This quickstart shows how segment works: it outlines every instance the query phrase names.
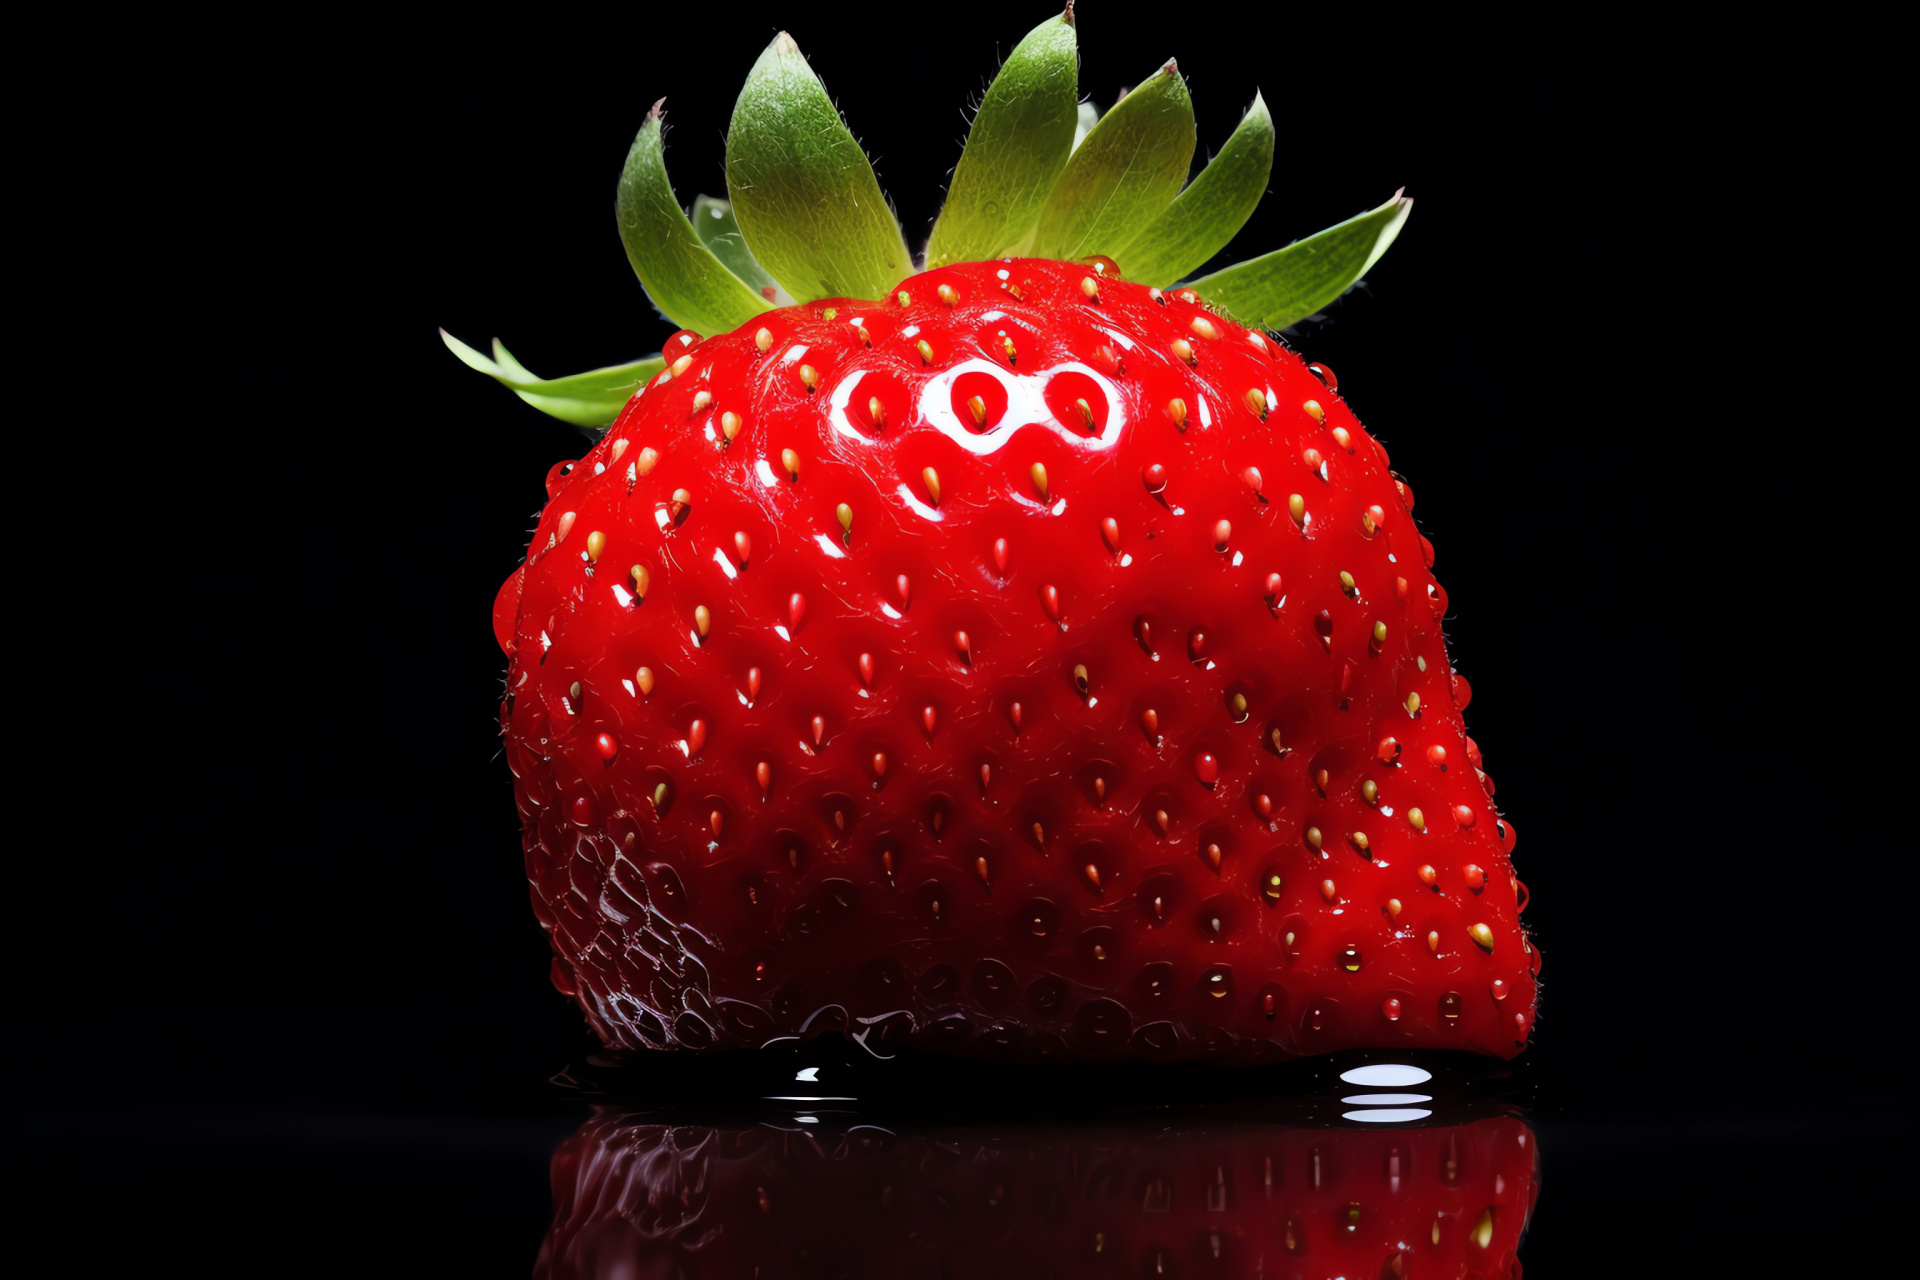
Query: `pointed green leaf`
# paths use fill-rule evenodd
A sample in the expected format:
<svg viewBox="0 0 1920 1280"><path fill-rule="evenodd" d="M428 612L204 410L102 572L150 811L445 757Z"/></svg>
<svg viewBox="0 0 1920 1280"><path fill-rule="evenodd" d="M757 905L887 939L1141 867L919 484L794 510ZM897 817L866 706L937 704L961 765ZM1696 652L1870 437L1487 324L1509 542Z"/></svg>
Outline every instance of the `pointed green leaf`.
<svg viewBox="0 0 1920 1280"><path fill-rule="evenodd" d="M927 267L993 258L1019 249L1032 231L1044 203L1072 150L1078 117L1075 33L1070 9L1035 28L1012 51L982 101L928 245Z"/></svg>
<svg viewBox="0 0 1920 1280"><path fill-rule="evenodd" d="M1072 149L1077 150L1087 136L1098 122L1100 117L1098 110L1091 102L1082 102L1078 104L1076 126Z"/></svg>
<svg viewBox="0 0 1920 1280"><path fill-rule="evenodd" d="M727 141L727 182L733 210L754 257L799 302L834 296L878 299L912 271L911 256L867 158L790 36L782 31L757 61L736 104Z"/></svg>
<svg viewBox="0 0 1920 1280"><path fill-rule="evenodd" d="M1197 178L1185 188L1159 218L1147 225L1131 242L1112 254L1127 280L1162 288L1206 263L1232 240L1264 196L1272 166L1275 141L1275 125L1259 94L1230 138Z"/></svg>
<svg viewBox="0 0 1920 1280"><path fill-rule="evenodd" d="M1170 61L1102 117L1071 156L1042 212L1032 250L1034 256L1073 259L1099 253L1111 254L1111 246L1123 244L1172 204L1188 174L1196 139L1192 103L1175 63Z"/></svg>
<svg viewBox="0 0 1920 1280"><path fill-rule="evenodd" d="M491 359L443 330L439 331L447 348L468 367L498 380L529 404L547 414L596 433L610 425L636 390L666 367L660 354L625 364L598 369L558 379L539 379L525 370L496 338L493 344L497 359Z"/></svg>
<svg viewBox="0 0 1920 1280"><path fill-rule="evenodd" d="M708 335L729 333L772 305L729 270L699 238L676 200L664 164L662 103L656 103L631 147L618 185L617 212L620 232L629 260L647 293L661 312L680 327Z"/></svg>
<svg viewBox="0 0 1920 1280"><path fill-rule="evenodd" d="M731 272L756 292L776 305L787 305L791 302L752 256L740 231L730 203L724 199L702 195L696 198L689 218L699 239Z"/></svg>
<svg viewBox="0 0 1920 1280"><path fill-rule="evenodd" d="M1282 329L1321 310L1358 281L1395 240L1410 211L1412 201L1399 194L1379 207L1284 248L1191 281L1187 286L1243 324L1273 330Z"/></svg>

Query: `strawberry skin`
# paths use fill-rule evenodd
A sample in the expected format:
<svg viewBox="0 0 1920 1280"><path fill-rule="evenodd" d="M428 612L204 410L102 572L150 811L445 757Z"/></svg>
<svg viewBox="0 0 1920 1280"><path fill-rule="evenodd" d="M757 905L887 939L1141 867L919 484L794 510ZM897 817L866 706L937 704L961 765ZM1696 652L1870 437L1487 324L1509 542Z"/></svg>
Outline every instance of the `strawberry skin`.
<svg viewBox="0 0 1920 1280"><path fill-rule="evenodd" d="M886 302L824 301L770 312L728 336L671 340L668 371L641 390L585 459L555 468L527 562L501 590L494 624L511 663L502 715L536 913L555 947L554 978L610 1046L706 1049L840 1029L884 1054L904 1046L1025 1056L1264 1059L1362 1046L1458 1048L1509 1057L1524 1047L1533 1017L1539 956L1522 929L1512 838L1460 717L1470 691L1448 666L1431 546L1414 527L1411 494L1321 369L1182 292L1149 290L1077 263L1006 259L912 276Z"/></svg>
<svg viewBox="0 0 1920 1280"><path fill-rule="evenodd" d="M1538 1189L1536 1142L1524 1123L1512 1116L1413 1130L1293 1129L1233 1122L1148 1131L1115 1127L1017 1130L983 1139L978 1129L912 1131L899 1136L871 1126L841 1134L759 1127L668 1126L614 1113L597 1116L557 1150L550 1165L556 1215L534 1270L542 1280L621 1275L1118 1276L1473 1278L1508 1280L1521 1274L1517 1253Z"/></svg>

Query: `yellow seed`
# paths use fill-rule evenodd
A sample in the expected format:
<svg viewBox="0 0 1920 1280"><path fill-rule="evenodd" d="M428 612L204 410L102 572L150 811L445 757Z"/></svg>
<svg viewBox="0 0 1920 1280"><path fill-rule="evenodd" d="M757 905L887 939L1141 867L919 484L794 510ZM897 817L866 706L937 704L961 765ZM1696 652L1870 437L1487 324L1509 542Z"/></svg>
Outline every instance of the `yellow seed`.
<svg viewBox="0 0 1920 1280"><path fill-rule="evenodd" d="M1268 413L1268 402L1263 389L1256 387L1249 390L1246 394L1246 400L1249 407L1262 421L1266 420Z"/></svg>
<svg viewBox="0 0 1920 1280"><path fill-rule="evenodd" d="M695 608L694 615L696 628L699 636L703 638L708 635L711 624L711 613L707 606L702 605Z"/></svg>
<svg viewBox="0 0 1920 1280"><path fill-rule="evenodd" d="M1267 350L1267 344L1262 334L1257 331L1248 331L1247 338L1250 345L1263 352Z"/></svg>
<svg viewBox="0 0 1920 1280"><path fill-rule="evenodd" d="M920 338L916 343L916 348L924 364L930 365L934 359L934 352L928 341Z"/></svg>
<svg viewBox="0 0 1920 1280"><path fill-rule="evenodd" d="M1421 809L1415 807L1408 810L1407 817L1409 822L1415 830L1424 832L1426 828L1424 815Z"/></svg>
<svg viewBox="0 0 1920 1280"><path fill-rule="evenodd" d="M607 540L606 536L603 532L596 530L589 533L586 546L589 561L596 564L605 548Z"/></svg>
<svg viewBox="0 0 1920 1280"><path fill-rule="evenodd" d="M678 508L683 508L690 505L692 496L686 488L678 488L672 493L671 502Z"/></svg>
<svg viewBox="0 0 1920 1280"><path fill-rule="evenodd" d="M1373 629L1373 640L1376 645L1384 643L1387 635L1387 628L1384 621L1376 620Z"/></svg>
<svg viewBox="0 0 1920 1280"><path fill-rule="evenodd" d="M928 467L923 470L923 477L932 505L939 506L941 493L938 475L934 468Z"/></svg>
<svg viewBox="0 0 1920 1280"><path fill-rule="evenodd" d="M1323 844L1323 835L1318 827L1308 827L1305 833L1306 842L1316 850L1321 849Z"/></svg>
<svg viewBox="0 0 1920 1280"><path fill-rule="evenodd" d="M1339 575L1343 593L1351 597L1356 595L1357 590L1355 581L1350 572L1340 570Z"/></svg>
<svg viewBox="0 0 1920 1280"><path fill-rule="evenodd" d="M906 307L911 305L911 301L910 294L903 290L896 293L896 299L899 306Z"/></svg>
<svg viewBox="0 0 1920 1280"><path fill-rule="evenodd" d="M704 388L695 393L692 403L692 409L694 413L702 412L710 406L713 400L713 396L709 390Z"/></svg>
<svg viewBox="0 0 1920 1280"><path fill-rule="evenodd" d="M1232 712L1236 719L1244 719L1248 711L1248 702L1244 693L1235 692L1230 701Z"/></svg>
<svg viewBox="0 0 1920 1280"><path fill-rule="evenodd" d="M870 397L867 407L871 424L876 428L884 425L885 413L884 406L877 396Z"/></svg>
<svg viewBox="0 0 1920 1280"><path fill-rule="evenodd" d="M636 674L636 684L642 696L650 696L655 687L656 680L654 671L646 666L640 666Z"/></svg>
<svg viewBox="0 0 1920 1280"><path fill-rule="evenodd" d="M836 319L838 314L837 308L827 307L820 313L822 318L829 321Z"/></svg>
<svg viewBox="0 0 1920 1280"><path fill-rule="evenodd" d="M790 479L797 480L800 468L800 461L799 456L791 447L782 450L782 463L784 468L789 475Z"/></svg>
<svg viewBox="0 0 1920 1280"><path fill-rule="evenodd" d="M650 585L650 574L644 566L635 565L630 568L630 577L632 581L636 598L644 600Z"/></svg>
<svg viewBox="0 0 1920 1280"><path fill-rule="evenodd" d="M1082 278L1080 286L1084 296L1091 301L1097 301L1099 296L1099 286L1097 280L1091 276Z"/></svg>
<svg viewBox="0 0 1920 1280"><path fill-rule="evenodd" d="M620 459L628 447L629 442L623 438L614 440L610 448L610 459L616 461Z"/></svg>
<svg viewBox="0 0 1920 1280"><path fill-rule="evenodd" d="M1074 404L1083 421L1083 426L1087 429L1092 429L1094 425L1094 415L1089 403L1084 399L1077 399Z"/></svg>
<svg viewBox="0 0 1920 1280"><path fill-rule="evenodd" d="M1392 918L1397 919L1403 908L1402 902L1397 898L1389 898L1385 905L1389 915Z"/></svg>
<svg viewBox="0 0 1920 1280"><path fill-rule="evenodd" d="M1494 936L1490 928L1484 923L1475 923L1469 927L1468 931L1473 940L1482 950L1490 953L1494 946Z"/></svg>
<svg viewBox="0 0 1920 1280"><path fill-rule="evenodd" d="M1362 782L1361 789L1362 798L1370 805L1378 805L1378 787L1375 781L1369 779Z"/></svg>
<svg viewBox="0 0 1920 1280"><path fill-rule="evenodd" d="M837 506L836 515L839 523L843 530L843 535L849 535L853 518L852 508L847 503L842 503Z"/></svg>
<svg viewBox="0 0 1920 1280"><path fill-rule="evenodd" d="M1049 497L1049 489L1047 472L1043 463L1034 463L1031 469L1031 477L1034 485L1043 499Z"/></svg>
<svg viewBox="0 0 1920 1280"><path fill-rule="evenodd" d="M1171 345L1171 350L1177 359L1192 365L1197 362L1193 346L1183 338L1175 339Z"/></svg>
<svg viewBox="0 0 1920 1280"><path fill-rule="evenodd" d="M984 428L987 416L987 409L983 398L977 395L969 398L967 406L976 428Z"/></svg>
<svg viewBox="0 0 1920 1280"><path fill-rule="evenodd" d="M1337 445L1344 450L1351 451L1351 437L1346 428L1336 426L1331 433Z"/></svg>
<svg viewBox="0 0 1920 1280"><path fill-rule="evenodd" d="M1489 1206L1483 1213L1472 1234L1472 1239L1482 1249L1488 1248L1491 1243L1493 1227L1492 1218L1492 1211Z"/></svg>
<svg viewBox="0 0 1920 1280"><path fill-rule="evenodd" d="M1413 692L1408 695L1406 701L1406 709L1410 715L1416 714L1420 711L1421 701L1417 692Z"/></svg>
<svg viewBox="0 0 1920 1280"><path fill-rule="evenodd" d="M634 465L636 473L640 476L647 476L657 463L660 456L659 452L651 447L643 447Z"/></svg>
<svg viewBox="0 0 1920 1280"><path fill-rule="evenodd" d="M1089 675L1085 664L1076 664L1073 674L1076 686L1081 693L1085 694L1089 687Z"/></svg>
<svg viewBox="0 0 1920 1280"><path fill-rule="evenodd" d="M671 373L677 377L683 375L692 363L691 355L682 355L674 362L670 368Z"/></svg>
<svg viewBox="0 0 1920 1280"><path fill-rule="evenodd" d="M755 342L758 349L763 353L769 350L773 343L773 336L768 328L762 327L755 333Z"/></svg>
<svg viewBox="0 0 1920 1280"><path fill-rule="evenodd" d="M1214 340L1220 335L1217 327L1207 316L1197 316L1192 321L1190 327L1193 333L1205 340Z"/></svg>
<svg viewBox="0 0 1920 1280"><path fill-rule="evenodd" d="M1187 407L1183 399L1177 397L1169 401L1167 408L1169 416L1177 428L1184 431L1187 415Z"/></svg>
<svg viewBox="0 0 1920 1280"><path fill-rule="evenodd" d="M1355 831L1348 836L1349 841L1357 851L1363 854L1368 854L1370 847L1369 839L1364 832Z"/></svg>
<svg viewBox="0 0 1920 1280"><path fill-rule="evenodd" d="M1317 423L1324 422L1324 411L1317 400L1310 399L1303 402L1302 409Z"/></svg>
<svg viewBox="0 0 1920 1280"><path fill-rule="evenodd" d="M1002 338L1003 350L1010 364L1017 360L1017 354L1015 345L1010 337L1003 334Z"/></svg>
<svg viewBox="0 0 1920 1280"><path fill-rule="evenodd" d="M1297 493L1289 496L1288 501L1288 512L1294 523L1298 526L1304 527L1306 514L1303 496Z"/></svg>
<svg viewBox="0 0 1920 1280"><path fill-rule="evenodd" d="M957 304L959 298L957 293L951 285L942 283L937 290L937 296L944 305L951 307Z"/></svg>
<svg viewBox="0 0 1920 1280"><path fill-rule="evenodd" d="M809 364L802 364L799 369L799 377L806 388L810 393L818 386L818 371Z"/></svg>
<svg viewBox="0 0 1920 1280"><path fill-rule="evenodd" d="M721 421L722 432L725 439L730 442L736 438L743 425L743 420L736 412L727 411L722 414Z"/></svg>

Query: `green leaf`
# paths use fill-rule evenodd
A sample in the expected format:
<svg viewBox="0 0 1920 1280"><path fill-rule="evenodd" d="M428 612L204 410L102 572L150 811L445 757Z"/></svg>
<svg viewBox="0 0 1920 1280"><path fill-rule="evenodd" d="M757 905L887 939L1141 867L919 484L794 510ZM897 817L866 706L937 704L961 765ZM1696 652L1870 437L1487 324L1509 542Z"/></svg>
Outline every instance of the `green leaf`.
<svg viewBox="0 0 1920 1280"><path fill-rule="evenodd" d="M443 330L439 332L447 348L468 367L496 379L533 407L549 415L596 433L610 425L635 392L665 368L664 356L656 355L626 364L611 366L557 379L539 379L527 371L496 338L492 344L497 358L491 359Z"/></svg>
<svg viewBox="0 0 1920 1280"><path fill-rule="evenodd" d="M1188 282L1187 286L1243 324L1273 330L1282 329L1321 310L1358 281L1395 240L1409 213L1413 202L1397 192L1394 198L1375 209L1284 248Z"/></svg>
<svg viewBox="0 0 1920 1280"><path fill-rule="evenodd" d="M928 245L927 267L993 258L1018 250L1031 234L1046 199L1072 151L1078 118L1075 32L1070 9L1035 28L1013 49L982 101Z"/></svg>
<svg viewBox="0 0 1920 1280"><path fill-rule="evenodd" d="M1254 212L1266 190L1274 155L1275 127L1263 99L1258 95L1221 151L1156 220L1113 255L1125 279L1162 288L1201 266L1226 246Z"/></svg>
<svg viewBox="0 0 1920 1280"><path fill-rule="evenodd" d="M1112 246L1124 244L1175 200L1187 175L1196 141L1192 104L1175 63L1171 61L1132 91L1100 119L1072 155L1043 208L1032 250L1034 256L1070 259L1110 252Z"/></svg>
<svg viewBox="0 0 1920 1280"><path fill-rule="evenodd" d="M755 259L800 303L835 295L877 300L913 271L911 257L869 162L791 37L782 31L756 62L736 104L727 141L727 182L733 210Z"/></svg>
<svg viewBox="0 0 1920 1280"><path fill-rule="evenodd" d="M699 239L734 275L775 305L787 305L792 302L752 256L740 231L730 203L723 199L702 195L696 198L689 218Z"/></svg>
<svg viewBox="0 0 1920 1280"><path fill-rule="evenodd" d="M1077 150L1087 136L1098 122L1100 117L1098 109L1089 102L1080 102L1078 106L1075 133L1072 146L1073 150Z"/></svg>
<svg viewBox="0 0 1920 1280"><path fill-rule="evenodd" d="M630 149L618 186L617 211L620 234L630 262L653 303L676 325L706 335L729 333L772 305L727 268L695 233L675 197L665 168L662 103L656 103Z"/></svg>

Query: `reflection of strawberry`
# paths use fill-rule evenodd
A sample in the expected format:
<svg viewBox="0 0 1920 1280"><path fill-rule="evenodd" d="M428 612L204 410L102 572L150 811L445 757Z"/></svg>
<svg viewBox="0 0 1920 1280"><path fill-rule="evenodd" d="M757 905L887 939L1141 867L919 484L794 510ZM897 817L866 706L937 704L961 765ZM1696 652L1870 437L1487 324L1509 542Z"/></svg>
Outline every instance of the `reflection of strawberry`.
<svg viewBox="0 0 1920 1280"><path fill-rule="evenodd" d="M544 1280L618 1276L1081 1276L1356 1277L1511 1277L1537 1188L1534 1136L1517 1117L1413 1130L1320 1130L1226 1124L1186 1127L1020 1130L986 1139L976 1130L890 1132L872 1127L818 1135L805 1129L671 1127L603 1114L561 1145L551 1164L556 1216L534 1272Z"/></svg>
<svg viewBox="0 0 1920 1280"><path fill-rule="evenodd" d="M1469 689L1448 665L1430 546L1413 525L1412 494L1339 395L1333 374L1206 305L1210 295L1275 326L1326 299L1375 257L1405 210L1389 204L1341 268L1335 231L1307 242L1281 302L1227 270L1186 289L1123 281L1110 259L960 261L891 283L882 302L828 296L774 311L751 289L709 298L712 273L660 284L698 248L676 206L631 195L657 162L658 116L636 144L621 216L665 238L628 245L662 307L683 295L746 322L716 337L676 334L654 375L582 461L555 467L527 563L501 589L494 624L511 663L503 717L537 912L555 948L554 979L612 1045L708 1048L842 1027L879 1051L905 1044L982 1052L1261 1057L1373 1045L1451 1046L1511 1057L1528 1037L1536 987L1504 825L1461 719ZM1104 144L1096 127L1054 188L1057 199ZM1112 229L1122 265L1172 260ZM776 42L755 74L797 75L791 43ZM1151 93L1185 104L1170 68L1111 114ZM770 215L747 216L758 185L734 194L749 242ZM1071 220L1045 213L1023 242Z"/></svg>

